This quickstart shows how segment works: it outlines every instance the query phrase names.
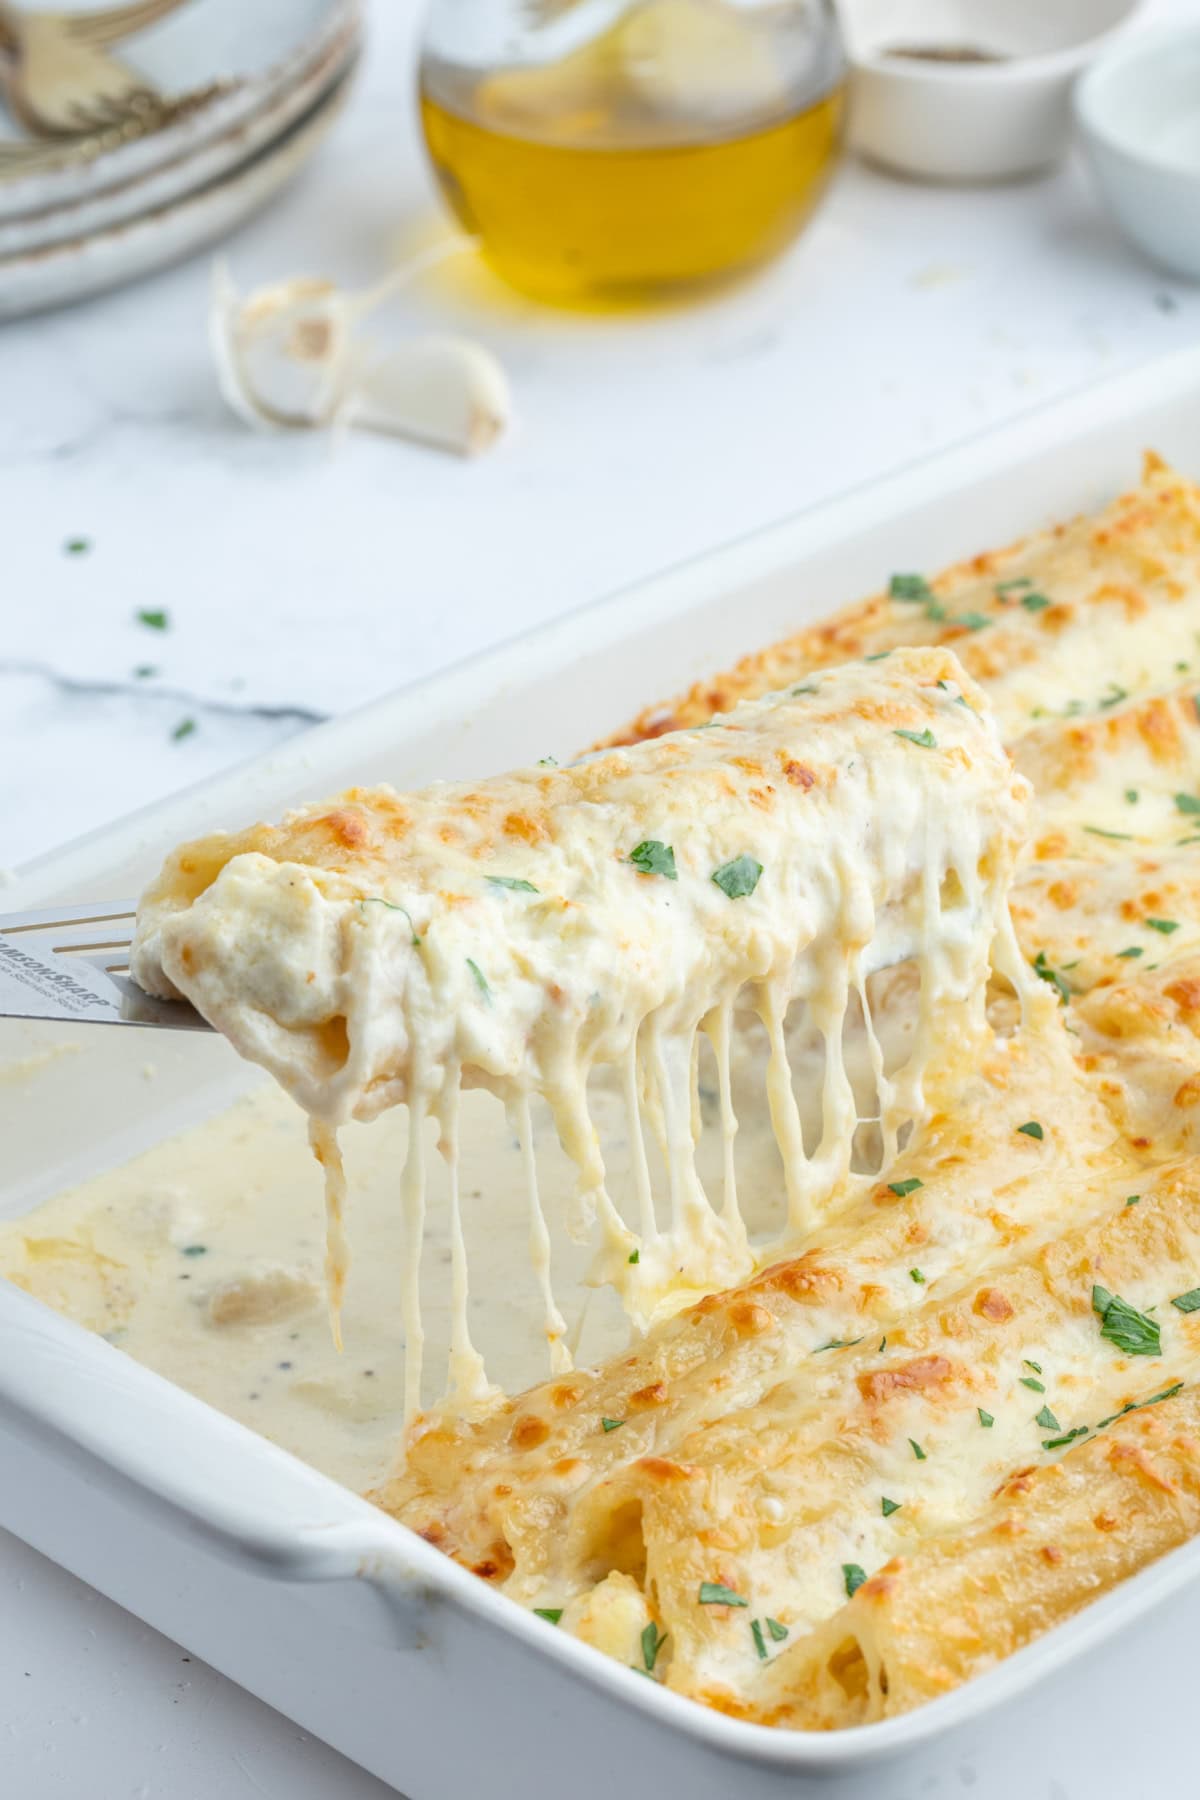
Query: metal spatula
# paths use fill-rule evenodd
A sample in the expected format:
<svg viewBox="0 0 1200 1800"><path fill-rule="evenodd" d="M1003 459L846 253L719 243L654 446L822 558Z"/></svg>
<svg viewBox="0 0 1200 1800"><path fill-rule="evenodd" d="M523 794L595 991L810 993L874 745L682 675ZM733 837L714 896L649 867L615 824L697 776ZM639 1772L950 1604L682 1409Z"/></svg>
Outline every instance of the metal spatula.
<svg viewBox="0 0 1200 1800"><path fill-rule="evenodd" d="M142 992L129 977L129 954L136 907L132 900L0 915L0 1017L146 1026L191 1030L209 1030L206 1022L188 1003L155 999Z"/></svg>

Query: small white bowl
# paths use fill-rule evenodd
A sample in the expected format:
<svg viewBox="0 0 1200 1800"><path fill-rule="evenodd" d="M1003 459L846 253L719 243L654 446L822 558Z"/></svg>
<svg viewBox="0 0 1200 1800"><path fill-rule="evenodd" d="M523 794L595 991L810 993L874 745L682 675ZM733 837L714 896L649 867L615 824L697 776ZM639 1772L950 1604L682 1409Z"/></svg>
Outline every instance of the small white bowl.
<svg viewBox="0 0 1200 1800"><path fill-rule="evenodd" d="M1070 132L1070 86L1079 72L1139 9L1142 0L842 0L840 10L850 66L848 140L864 157L907 175L940 182L988 182L1029 175L1052 164L1064 153ZM895 52L941 47L963 48L983 53L985 61L939 61Z"/></svg>
<svg viewBox="0 0 1200 1800"><path fill-rule="evenodd" d="M1108 52L1080 83L1075 96L1075 115L1096 182L1118 226L1148 257L1175 273L1200 280L1200 25L1147 34Z"/></svg>

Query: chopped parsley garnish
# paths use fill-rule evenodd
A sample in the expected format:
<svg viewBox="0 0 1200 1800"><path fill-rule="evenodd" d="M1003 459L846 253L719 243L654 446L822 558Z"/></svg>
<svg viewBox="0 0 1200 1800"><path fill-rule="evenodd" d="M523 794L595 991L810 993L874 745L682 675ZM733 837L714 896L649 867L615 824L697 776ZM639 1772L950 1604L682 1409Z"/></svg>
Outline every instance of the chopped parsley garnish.
<svg viewBox="0 0 1200 1800"><path fill-rule="evenodd" d="M534 1615L556 1626L561 1619L564 1608L533 1608Z"/></svg>
<svg viewBox="0 0 1200 1800"><path fill-rule="evenodd" d="M182 741L194 733L197 729L197 724L195 718L187 717L178 722L171 732L171 740L177 742Z"/></svg>
<svg viewBox="0 0 1200 1800"><path fill-rule="evenodd" d="M937 598L931 595L925 601L923 612L926 618L934 622L944 622L948 616L944 607Z"/></svg>
<svg viewBox="0 0 1200 1800"><path fill-rule="evenodd" d="M138 622L147 628L158 631L166 631L169 627L169 613L164 609L140 609L134 615Z"/></svg>
<svg viewBox="0 0 1200 1800"><path fill-rule="evenodd" d="M1032 578L1023 576L1007 579L995 585L997 594L1004 594L1022 588L1032 587Z"/></svg>
<svg viewBox="0 0 1200 1800"><path fill-rule="evenodd" d="M1092 1307L1101 1320L1101 1336L1129 1355L1146 1355L1157 1356L1161 1354L1161 1332L1157 1322L1138 1311L1121 1298L1100 1285L1093 1285L1091 1302Z"/></svg>
<svg viewBox="0 0 1200 1800"><path fill-rule="evenodd" d="M1138 802L1139 798L1139 790L1131 788L1124 791L1124 797L1127 803L1133 804Z"/></svg>
<svg viewBox="0 0 1200 1800"><path fill-rule="evenodd" d="M1039 1141L1044 1140L1044 1131L1042 1126L1037 1120L1031 1120L1017 1127L1018 1132Z"/></svg>
<svg viewBox="0 0 1200 1800"><path fill-rule="evenodd" d="M91 540L85 537L75 537L65 541L63 547L64 553L74 556L86 555L92 547Z"/></svg>
<svg viewBox="0 0 1200 1800"><path fill-rule="evenodd" d="M1043 951L1039 951L1033 962L1032 967L1037 975L1055 988L1063 1005L1067 1004L1071 991L1060 973L1050 966Z"/></svg>
<svg viewBox="0 0 1200 1800"><path fill-rule="evenodd" d="M987 1412L981 1407L977 1407L977 1412L980 1425L985 1428L992 1428L994 1425L994 1416Z"/></svg>
<svg viewBox="0 0 1200 1800"><path fill-rule="evenodd" d="M1078 1427L1059 1436L1042 1441L1042 1448L1047 1451L1066 1446L1084 1435L1088 1435L1089 1427L1085 1425Z"/></svg>
<svg viewBox="0 0 1200 1800"><path fill-rule="evenodd" d="M1184 793L1176 793L1174 797L1175 806L1182 813L1188 815L1200 815L1200 799L1190 794Z"/></svg>
<svg viewBox="0 0 1200 1800"><path fill-rule="evenodd" d="M1039 592L1032 592L1021 596L1021 605L1031 612L1038 612L1047 608L1051 605L1050 598Z"/></svg>
<svg viewBox="0 0 1200 1800"><path fill-rule="evenodd" d="M785 1641L789 1635L789 1629L773 1617L767 1616L765 1622L768 1631L773 1641L778 1642Z"/></svg>
<svg viewBox="0 0 1200 1800"><path fill-rule="evenodd" d="M1031 1359L1023 1359L1023 1366L1028 1368L1038 1375L1043 1373L1042 1365Z"/></svg>
<svg viewBox="0 0 1200 1800"><path fill-rule="evenodd" d="M843 1340L833 1339L816 1347L811 1354L816 1354L828 1350L836 1350L856 1345L864 1339L860 1336L852 1340Z"/></svg>
<svg viewBox="0 0 1200 1800"><path fill-rule="evenodd" d="M480 968L473 959L468 957L466 963L472 974L482 994L491 1003L491 991L488 981Z"/></svg>
<svg viewBox="0 0 1200 1800"><path fill-rule="evenodd" d="M156 665L142 664L135 667L132 672L135 679L142 680L156 677L160 671Z"/></svg>
<svg viewBox="0 0 1200 1800"><path fill-rule="evenodd" d="M723 1584L703 1581L699 1584L698 1599L699 1604L716 1604L743 1608L748 1606L748 1600Z"/></svg>
<svg viewBox="0 0 1200 1800"><path fill-rule="evenodd" d="M382 897L376 896L369 896L359 900L360 907L373 904L382 906L389 910L401 911L409 923L413 946L419 946L422 940L416 929L411 917L406 908L401 905L389 901ZM478 969L474 971L481 980ZM471 963L472 969L476 966Z"/></svg>
<svg viewBox="0 0 1200 1800"><path fill-rule="evenodd" d="M891 575L888 591L892 598L909 602L925 602L932 594L927 581L921 574L911 573L899 573Z"/></svg>
<svg viewBox="0 0 1200 1800"><path fill-rule="evenodd" d="M1133 841L1132 834L1108 830L1090 825L1085 824L1082 829L1089 834L1116 841Z"/></svg>
<svg viewBox="0 0 1200 1800"><path fill-rule="evenodd" d="M1147 918L1144 922L1147 927L1165 935L1170 935L1179 929L1179 922L1167 919L1153 918Z"/></svg>
<svg viewBox="0 0 1200 1800"><path fill-rule="evenodd" d="M887 1340L886 1334L881 1339L878 1348L878 1353L882 1353L886 1350Z"/></svg>
<svg viewBox="0 0 1200 1800"><path fill-rule="evenodd" d="M537 894L541 891L527 880L503 876L488 875L486 879L490 885L513 891Z"/></svg>
<svg viewBox="0 0 1200 1800"><path fill-rule="evenodd" d="M1128 698L1128 690L1114 682L1110 684L1108 692L1099 699L1098 706L1100 710L1107 710Z"/></svg>
<svg viewBox="0 0 1200 1800"><path fill-rule="evenodd" d="M766 1660L768 1653L763 1633L762 1625L758 1619L753 1619L751 1623L751 1631L757 1655L760 1660Z"/></svg>
<svg viewBox="0 0 1200 1800"><path fill-rule="evenodd" d="M848 1598L852 1598L857 1591L867 1579L864 1569L859 1565L852 1563L843 1563L842 1568L845 1591Z"/></svg>
<svg viewBox="0 0 1200 1800"><path fill-rule="evenodd" d="M918 1268L913 1267L909 1271L909 1277L915 1284L922 1285L926 1283L926 1278L923 1272Z"/></svg>
<svg viewBox="0 0 1200 1800"><path fill-rule="evenodd" d="M1042 1428L1055 1432L1061 1431L1060 1423L1048 1405L1043 1405L1035 1419L1035 1423Z"/></svg>
<svg viewBox="0 0 1200 1800"><path fill-rule="evenodd" d="M886 659L891 653L889 649L866 656L862 660L865 662L873 662Z"/></svg>
<svg viewBox="0 0 1200 1800"><path fill-rule="evenodd" d="M182 1248L181 1254L188 1257L193 1258L207 1254L208 1246L201 1244L191 1244Z"/></svg>
<svg viewBox="0 0 1200 1800"><path fill-rule="evenodd" d="M1125 1207L1130 1207L1139 1203L1141 1196L1136 1194L1127 1197L1124 1203Z"/></svg>
<svg viewBox="0 0 1200 1800"><path fill-rule="evenodd" d="M559 767L557 758L551 755L538 759L538 766L555 767Z"/></svg>
<svg viewBox="0 0 1200 1800"><path fill-rule="evenodd" d="M1045 1393L1045 1385L1038 1378L1031 1376L1023 1376L1019 1378L1022 1384L1033 1391L1039 1393Z"/></svg>
<svg viewBox="0 0 1200 1800"><path fill-rule="evenodd" d="M1118 959L1131 959L1141 957L1144 953L1144 947L1140 946L1130 946L1116 953Z"/></svg>
<svg viewBox="0 0 1200 1800"><path fill-rule="evenodd" d="M641 1632L641 1644L644 1667L647 1673L653 1673L658 1655L667 1639L668 1634L660 1634L657 1623L651 1620Z"/></svg>
<svg viewBox="0 0 1200 1800"><path fill-rule="evenodd" d="M640 1250L636 1249L629 1254L627 1260L629 1265L637 1265L640 1261Z"/></svg>
<svg viewBox="0 0 1200 1800"><path fill-rule="evenodd" d="M627 860L640 874L657 875L673 881L678 880L673 847L656 840L645 840L637 845Z"/></svg>
<svg viewBox="0 0 1200 1800"><path fill-rule="evenodd" d="M924 748L937 748L937 742L931 730L927 727L920 732L899 728L895 730L894 734Z"/></svg>
<svg viewBox="0 0 1200 1800"><path fill-rule="evenodd" d="M881 1508L882 1516L886 1518L890 1516L901 1508L902 1503L893 1500L887 1497L881 1497Z"/></svg>
<svg viewBox="0 0 1200 1800"><path fill-rule="evenodd" d="M975 611L968 611L953 617L952 622L973 631L978 631L992 624L992 619L988 616Z"/></svg>
<svg viewBox="0 0 1200 1800"><path fill-rule="evenodd" d="M890 1191L899 1197L906 1197L920 1188L924 1185L922 1179L914 1177L887 1184Z"/></svg>
<svg viewBox="0 0 1200 1800"><path fill-rule="evenodd" d="M916 1460L927 1460L926 1453L921 1446L916 1440L909 1438L909 1442Z"/></svg>
<svg viewBox="0 0 1200 1800"><path fill-rule="evenodd" d="M799 686L791 690L791 697L798 697L812 695L818 693L818 686L811 684Z"/></svg>
<svg viewBox="0 0 1200 1800"><path fill-rule="evenodd" d="M731 899L749 896L754 892L763 873L763 866L751 856L743 854L720 866L712 873L711 880Z"/></svg>
<svg viewBox="0 0 1200 1800"><path fill-rule="evenodd" d="M1157 1404L1172 1398L1182 1391L1184 1383L1181 1381L1141 1402L1128 1402L1117 1412L1099 1421L1096 1428L1098 1430L1105 1428L1127 1413Z"/></svg>
<svg viewBox="0 0 1200 1800"><path fill-rule="evenodd" d="M1171 1303L1180 1312L1187 1314L1200 1310L1200 1288L1195 1288L1172 1298Z"/></svg>
<svg viewBox="0 0 1200 1800"><path fill-rule="evenodd" d="M615 1419L607 1417L603 1417L601 1421L603 1431L607 1434L623 1426L627 1421L623 1419Z"/></svg>

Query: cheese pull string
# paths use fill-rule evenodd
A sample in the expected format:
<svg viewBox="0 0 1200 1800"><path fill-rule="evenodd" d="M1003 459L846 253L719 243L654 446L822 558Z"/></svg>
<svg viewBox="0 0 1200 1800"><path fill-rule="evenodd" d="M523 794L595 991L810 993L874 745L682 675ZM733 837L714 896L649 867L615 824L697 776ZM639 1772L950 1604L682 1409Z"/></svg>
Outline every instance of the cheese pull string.
<svg viewBox="0 0 1200 1800"><path fill-rule="evenodd" d="M426 1193L425 1151L423 1130L428 1111L428 1096L423 1084L409 1088L409 1135L401 1183L403 1238L403 1264L401 1272L401 1306L404 1335L404 1420L407 1428L420 1410L425 1337L421 1297L421 1261L425 1235Z"/></svg>
<svg viewBox="0 0 1200 1800"><path fill-rule="evenodd" d="M349 1265L349 1247L344 1224L347 1187L340 1145L335 1128L310 1115L308 1130L310 1148L323 1171L326 1225L324 1270L327 1302L332 1339L339 1353L343 1348L341 1318Z"/></svg>
<svg viewBox="0 0 1200 1800"><path fill-rule="evenodd" d="M498 1395L499 1391L488 1379L484 1359L474 1345L469 1330L469 1266L461 1215L459 1122L461 1091L461 1064L455 1063L448 1070L438 1111L439 1146L448 1174L451 1271L451 1316L448 1361L448 1395L457 1405L472 1406Z"/></svg>
<svg viewBox="0 0 1200 1800"><path fill-rule="evenodd" d="M553 1291L551 1269L551 1242L540 1198L534 1137L529 1096L526 1092L508 1108L509 1123L520 1144L527 1191L529 1231L529 1256L541 1295L545 1331L552 1375L569 1372L574 1365L567 1339L567 1323L557 1305Z"/></svg>

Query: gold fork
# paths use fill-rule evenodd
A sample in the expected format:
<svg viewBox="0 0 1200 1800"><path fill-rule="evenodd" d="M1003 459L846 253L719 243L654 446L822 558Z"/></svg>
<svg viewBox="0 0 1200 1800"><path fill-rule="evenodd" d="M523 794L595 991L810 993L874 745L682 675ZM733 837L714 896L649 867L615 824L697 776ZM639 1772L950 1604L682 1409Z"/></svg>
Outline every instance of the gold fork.
<svg viewBox="0 0 1200 1800"><path fill-rule="evenodd" d="M128 120L141 124L157 119L166 102L148 80L107 51L107 47L146 29L186 4L188 0L135 0L130 4L88 13L49 13L19 10L0 0L0 80L13 115L32 132L44 137L77 137L123 126Z"/></svg>

